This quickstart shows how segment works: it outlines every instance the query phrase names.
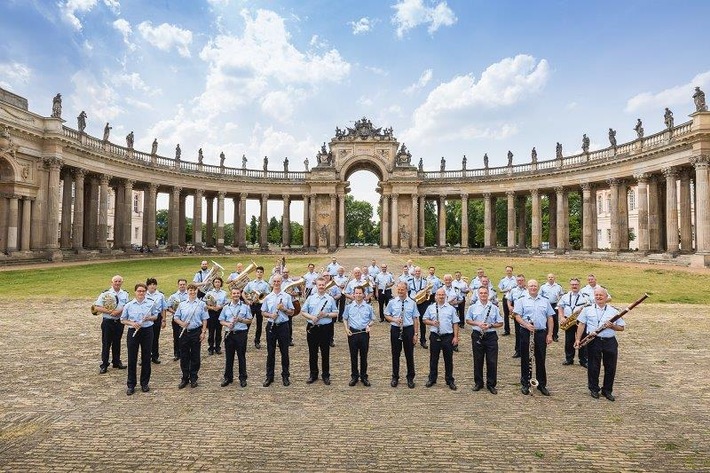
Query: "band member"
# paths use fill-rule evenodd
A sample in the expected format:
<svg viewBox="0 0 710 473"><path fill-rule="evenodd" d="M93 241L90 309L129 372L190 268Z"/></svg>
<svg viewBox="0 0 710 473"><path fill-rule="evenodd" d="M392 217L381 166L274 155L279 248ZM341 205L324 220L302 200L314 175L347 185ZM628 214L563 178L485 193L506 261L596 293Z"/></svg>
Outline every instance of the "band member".
<svg viewBox="0 0 710 473"><path fill-rule="evenodd" d="M338 266L336 275L332 276L342 295L344 292L347 284L350 278L345 274L345 268L339 265ZM345 306L348 301L344 296L339 299L339 309L338 322L342 322L342 318Z"/></svg>
<svg viewBox="0 0 710 473"><path fill-rule="evenodd" d="M100 375L106 373L109 365L109 349L112 354L112 364L114 368L121 369L128 368L121 361L120 350L121 341L124 327L120 320L123 309L128 300L128 293L121 289L123 282L123 278L119 275L115 275L111 281L111 287L100 294L94 304L95 311L102 314L101 332L102 334L102 352L101 356L102 360L99 371ZM104 307L104 298L114 298L115 308L111 310Z"/></svg>
<svg viewBox="0 0 710 473"><path fill-rule="evenodd" d="M300 304L299 297L301 295L301 291L299 286L293 286L287 292L291 297L294 308L294 310L297 306L300 308ZM282 270L282 287L285 287L290 284L297 280L290 277L290 270L285 267ZM293 333L293 321L292 319L293 315L297 315L295 309L294 313L290 316L288 321L289 339L289 346L294 346Z"/></svg>
<svg viewBox="0 0 710 473"><path fill-rule="evenodd" d="M406 379L408 387L411 389L415 387L414 379L415 375L414 352L414 347L419 336L419 325L417 320L420 316L415 301L407 296L408 286L405 282L399 282L396 286L397 296L389 302L385 310L385 318L391 325L390 336L392 359L392 375L391 386L396 387L399 381L400 373L400 355L403 348L406 361L407 369Z"/></svg>
<svg viewBox="0 0 710 473"><path fill-rule="evenodd" d="M610 319L619 313L616 309L607 303L609 296L607 291L599 285L594 291L594 305L584 308L578 319L578 327L576 333L575 348L579 347L580 341L585 331L591 333L603 327L605 328L588 344L589 366L588 371L588 387L593 398L599 398L599 378L602 361L604 366L604 376L601 394L610 401L614 401L613 386L618 356L618 343L615 332L624 330L625 322L621 317L612 323Z"/></svg>
<svg viewBox="0 0 710 473"><path fill-rule="evenodd" d="M356 286L353 292L354 300L348 304L343 315L345 331L348 338L351 364L351 379L349 383L351 387L356 385L359 378L362 382L365 387L371 386L367 372L368 362L367 358L369 349L370 328L374 321L374 312L371 305L364 302L364 289L360 286ZM359 357L359 370L358 367L358 355Z"/></svg>
<svg viewBox="0 0 710 473"><path fill-rule="evenodd" d="M409 259L406 264L407 268L407 271L411 279L414 275L416 267L413 262L413 260Z"/></svg>
<svg viewBox="0 0 710 473"><path fill-rule="evenodd" d="M594 274L589 274L587 278L588 283L585 287L581 289L581 292L585 294L588 300L592 301L595 299L594 294L596 287L604 287L599 285L596 278ZM607 290L608 296L608 300L605 302L611 302L612 298L611 294Z"/></svg>
<svg viewBox="0 0 710 473"><path fill-rule="evenodd" d="M419 330L416 332L420 334L420 343L423 348L429 348L426 339L426 326L422 318L430 302L427 297L422 303L417 304ZM409 283L409 296L415 301L417 293L425 289L427 282L421 275L421 269L418 265L414 271L414 276Z"/></svg>
<svg viewBox="0 0 710 473"><path fill-rule="evenodd" d="M425 323L431 326L430 335L431 348L430 353L429 376L425 387L431 387L437 382L439 355L443 351L445 370L445 380L448 387L452 390L457 390L453 375L453 346L458 344L459 322L456 310L447 301L446 290L442 287L437 290L435 297L435 302L428 307L424 316ZM450 275L446 275L452 279Z"/></svg>
<svg viewBox="0 0 710 473"><path fill-rule="evenodd" d="M304 297L307 298L312 294L315 287L315 282L320 276L315 270L315 266L311 262L308 266L308 270L303 276L305 283L305 292Z"/></svg>
<svg viewBox="0 0 710 473"><path fill-rule="evenodd" d="M392 297L392 287L395 281L393 275L387 269L387 264L383 264L379 273L375 277L375 287L377 291L376 298L377 296L379 310L380 322L385 322L384 313L384 309Z"/></svg>
<svg viewBox="0 0 710 473"><path fill-rule="evenodd" d="M373 259L371 262L371 265L366 268L369 275L373 278L374 278L381 272L381 268L376 264L376 260Z"/></svg>
<svg viewBox="0 0 710 473"><path fill-rule="evenodd" d="M156 278L148 278L146 281L147 291L145 297L151 301L157 311L157 318L153 325L152 362L159 365L161 362L159 358L159 338L161 330L166 327L166 311L168 304L164 294L157 289L158 283Z"/></svg>
<svg viewBox="0 0 710 473"><path fill-rule="evenodd" d="M482 286L481 285L481 279L485 274L484 269L479 267L476 271L477 275L472 280L470 285L470 289L475 293L477 293L477 289Z"/></svg>
<svg viewBox="0 0 710 473"><path fill-rule="evenodd" d="M409 267L406 265L404 265L402 274L398 275L397 282L404 282L407 284L409 284L413 277L413 276L409 274Z"/></svg>
<svg viewBox="0 0 710 473"><path fill-rule="evenodd" d="M210 274L210 270L208 268L208 263L205 259L201 263L201 267L199 271L195 275L193 279L193 283L198 287L198 291L197 296L200 299L204 297L205 293L202 289L209 282L208 278Z"/></svg>
<svg viewBox="0 0 710 473"><path fill-rule="evenodd" d="M341 265L337 263L337 260L335 256L333 256L331 262L331 263L326 266L326 271L332 276L334 276L338 274L338 270L342 267Z"/></svg>
<svg viewBox="0 0 710 473"><path fill-rule="evenodd" d="M364 295L364 299L366 303L369 303L373 292L372 285L367 278L363 276L361 269L358 267L354 267L352 272L353 276L351 280L348 283L343 292L346 298L351 302L355 300L354 293L354 288L359 286L363 287Z"/></svg>
<svg viewBox="0 0 710 473"><path fill-rule="evenodd" d="M208 351L209 355L213 355L214 353L221 354L222 330L222 325L220 324L219 317L223 307L228 302L227 293L222 289L223 281L221 277L217 277L213 279L213 289L207 292L204 298L208 311L209 316L208 325Z"/></svg>
<svg viewBox="0 0 710 473"><path fill-rule="evenodd" d="M591 301L587 297L580 289L580 282L578 278L572 278L570 281L570 291L560 298L557 309L560 324L565 324L568 317L582 306ZM565 361L561 364L566 365L572 365L574 361L575 349L574 345L576 328L571 326L565 333ZM578 357L580 365L586 368L588 361L587 346L578 349Z"/></svg>
<svg viewBox="0 0 710 473"><path fill-rule="evenodd" d="M435 267L431 265L428 269L427 283L431 283L432 287L430 291L430 295L429 300L430 302L434 302L436 292L443 284L442 280L437 276L435 274Z"/></svg>
<svg viewBox="0 0 710 473"><path fill-rule="evenodd" d="M264 279L264 270L263 266L257 266L255 270L256 278L250 281L246 286L244 291L245 293L268 294L271 290L269 284ZM256 326L254 340L254 344L257 349L261 348L260 339L261 341L263 317L261 310L262 303L257 300L249 306L252 314L255 319Z"/></svg>
<svg viewBox="0 0 710 473"><path fill-rule="evenodd" d="M507 297L507 303L510 314L513 314L513 309L516 301L527 295L525 276L519 273L516 277L516 286L509 290ZM525 351L525 346L521 344L521 336L520 338L521 331L519 322L516 317L514 320L515 344L515 350L512 358L520 358L521 353Z"/></svg>
<svg viewBox="0 0 710 473"><path fill-rule="evenodd" d="M151 350L153 339L153 324L157 320L159 309L152 300L146 299L147 285L138 282L135 286L135 298L126 304L120 318L122 324L129 327L127 334L128 366L127 377L127 386L126 395L134 394L137 381L136 377L139 346L141 354L141 366L140 383L142 392L150 392L149 384L151 372Z"/></svg>
<svg viewBox="0 0 710 473"><path fill-rule="evenodd" d="M506 266L505 270L506 274L500 281L498 285L503 303L504 325L504 331L503 336L507 336L510 335L510 316L509 311L510 307L508 303L508 296L511 289L516 286L516 279L513 275L513 266Z"/></svg>
<svg viewBox="0 0 710 473"><path fill-rule="evenodd" d="M540 294L548 299L555 313L553 317L554 324L553 333L553 341L558 341L559 321L557 310L557 305L561 297L564 292L561 286L556 281L555 276L552 272L547 275L547 282L540 287Z"/></svg>
<svg viewBox="0 0 710 473"><path fill-rule="evenodd" d="M458 317L458 309L459 305L463 306L465 303L464 299L462 295L453 285L453 278L451 274L445 274L443 278L443 286L439 289L444 289L445 293L445 299L448 304L453 307L456 312L457 318L458 319L457 323L461 321ZM458 342L453 344L453 351L458 351ZM460 323L459 326L460 329Z"/></svg>
<svg viewBox="0 0 710 473"><path fill-rule="evenodd" d="M226 283L227 287L229 287L231 283L235 281L239 275L243 272L243 264L241 263L237 263L236 266L235 271L230 274L227 279Z"/></svg>
<svg viewBox="0 0 710 473"><path fill-rule="evenodd" d="M466 323L472 326L472 332L471 336L474 368L474 382L473 391L479 391L484 387L483 373L483 365L486 364L486 387L493 394L497 394L497 387L498 336L496 329L503 326L503 319L497 306L489 300L489 290L484 281L477 291L478 295L476 302L471 304L466 315Z"/></svg>
<svg viewBox="0 0 710 473"><path fill-rule="evenodd" d="M243 388L247 386L246 351L248 328L252 321L252 315L248 304L244 303L241 298L242 290L235 288L230 291L231 301L222 308L219 317L220 324L225 327L226 334L224 339L225 347L225 369L221 387L225 387L233 382L233 372L235 351L238 359L238 365L240 386Z"/></svg>
<svg viewBox="0 0 710 473"><path fill-rule="evenodd" d="M459 325L460 328L464 326L464 320L466 299L467 295L470 291L467 283L462 279L461 271L456 271L454 274L454 278L452 282L452 285L456 291L457 290L462 299L462 302L456 306L457 312L460 320Z"/></svg>
<svg viewBox="0 0 710 473"><path fill-rule="evenodd" d="M489 291L488 296L488 300L495 306L499 307L499 305L497 297L497 293L492 283L490 282L489 277L485 275L481 277L479 289L481 287L487 287ZM478 294L477 290L472 293L471 304L474 304L478 299Z"/></svg>
<svg viewBox="0 0 710 473"><path fill-rule="evenodd" d="M545 361L547 344L552 343L553 317L553 311L548 300L539 294L539 286L536 280L532 279L527 282L527 294L516 300L513 310L517 323L521 325L520 336L522 347L529 347L530 337L533 336L535 348L534 353L536 377L539 384L537 388L543 395L547 396L551 395L547 387L547 382ZM521 356L521 393L529 395L530 379L530 356Z"/></svg>
<svg viewBox="0 0 710 473"><path fill-rule="evenodd" d="M187 285L187 281L184 279L178 279L178 291L174 293L169 297L168 301L167 314L169 314L171 318L171 323L173 335L174 361L180 360L180 352L179 335L182 330L179 324L174 319L174 315L180 303L188 300Z"/></svg>
<svg viewBox="0 0 710 473"><path fill-rule="evenodd" d="M180 327L181 331L179 335L180 361L182 376L178 389L183 389L189 382L192 388L198 387L198 374L201 362L200 357L200 346L207 332L207 321L209 317L205 303L197 298L197 284L192 283L187 286L188 299L178 306L173 319Z"/></svg>
<svg viewBox="0 0 710 473"><path fill-rule="evenodd" d="M288 323L294 312L292 297L281 290L282 282L282 276L277 274L272 278L273 290L263 301L261 309L262 313L268 320L266 331L267 350L266 371L266 376L263 386L268 388L274 381L276 347L277 343L281 354L282 378L284 386L290 386L289 349L289 343L290 337Z"/></svg>
<svg viewBox="0 0 710 473"><path fill-rule="evenodd" d="M327 291L327 292L335 301L339 315L340 313L341 300L342 301L346 300L337 284L333 284ZM328 272L324 271L322 275L326 283L326 287L330 283L332 276ZM331 335L330 344L329 342L330 347L335 347L334 337L335 327ZM334 319L334 325L337 320L337 316L335 321Z"/></svg>
<svg viewBox="0 0 710 473"><path fill-rule="evenodd" d="M306 335L309 352L309 366L310 372L307 383L312 385L318 378L318 352L320 349L322 364L322 377L324 384L330 385L330 348L334 327L334 321L337 317L337 305L335 301L325 290L326 282L324 278L320 277L315 281L316 291L307 298L301 313L308 321L306 329Z"/></svg>

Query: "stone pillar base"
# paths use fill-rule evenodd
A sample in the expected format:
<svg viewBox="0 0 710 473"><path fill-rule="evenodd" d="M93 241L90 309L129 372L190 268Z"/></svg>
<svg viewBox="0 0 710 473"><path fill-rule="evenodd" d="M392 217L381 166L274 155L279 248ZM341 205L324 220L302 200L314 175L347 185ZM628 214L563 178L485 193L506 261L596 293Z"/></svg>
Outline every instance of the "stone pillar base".
<svg viewBox="0 0 710 473"><path fill-rule="evenodd" d="M317 253L320 254L326 254L330 251L326 248L324 247L320 247L317 249Z"/></svg>
<svg viewBox="0 0 710 473"><path fill-rule="evenodd" d="M555 249L554 252L555 255L563 255L567 252L563 249Z"/></svg>
<svg viewBox="0 0 710 473"><path fill-rule="evenodd" d="M267 245L265 246L260 246L260 251L263 252L269 252L269 246Z"/></svg>
<svg viewBox="0 0 710 473"><path fill-rule="evenodd" d="M690 267L697 268L705 268L710 267L710 254L696 254L691 256L690 257Z"/></svg>
<svg viewBox="0 0 710 473"><path fill-rule="evenodd" d="M50 249L52 250L48 250L46 254L48 259L52 262L58 262L63 261L63 253L61 250L55 249Z"/></svg>

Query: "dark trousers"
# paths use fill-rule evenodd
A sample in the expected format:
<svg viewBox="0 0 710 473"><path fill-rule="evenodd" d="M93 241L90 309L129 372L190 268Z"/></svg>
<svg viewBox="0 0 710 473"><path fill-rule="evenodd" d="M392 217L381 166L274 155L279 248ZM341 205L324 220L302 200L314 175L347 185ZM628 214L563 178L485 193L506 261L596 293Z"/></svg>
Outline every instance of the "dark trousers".
<svg viewBox="0 0 710 473"><path fill-rule="evenodd" d="M354 380L358 378L364 381L368 379L367 369L368 365L368 358L370 335L364 331L356 332L348 338L348 343L350 355L351 367L351 376ZM359 369L358 366L358 355L359 357Z"/></svg>
<svg viewBox="0 0 710 473"><path fill-rule="evenodd" d="M183 328L174 321L171 322L172 327L173 337L173 341L174 357L180 358L180 340L179 336Z"/></svg>
<svg viewBox="0 0 710 473"><path fill-rule="evenodd" d="M219 321L220 312L216 311L208 310L209 318L207 322L208 330L208 346L210 351L215 350L219 351L221 349L222 333L222 326Z"/></svg>
<svg viewBox="0 0 710 473"><path fill-rule="evenodd" d="M247 380L246 359L246 352L247 336L248 330L239 330L241 331L229 332L225 339L225 365L224 378L232 383L233 379L233 373L235 353L236 353L238 360L239 380Z"/></svg>
<svg viewBox="0 0 710 473"><path fill-rule="evenodd" d="M140 386L148 386L151 374L151 359L152 345L154 334L153 326L148 327L142 327L134 337L135 329L129 327L127 334L128 367L127 372L127 388L135 388L136 382L138 351L140 346L141 360Z"/></svg>
<svg viewBox="0 0 710 473"><path fill-rule="evenodd" d="M555 304L551 304L551 306L554 312L553 317L553 339L557 340L558 339L559 331L559 315L557 309L557 303L553 303Z"/></svg>
<svg viewBox="0 0 710 473"><path fill-rule="evenodd" d="M289 365L289 343L290 341L288 323L282 323L277 326L273 322L267 323L266 335L267 349L266 372L266 378L273 380L275 369L275 358L277 342L281 355L282 377L286 377L290 376Z"/></svg>
<svg viewBox="0 0 710 473"><path fill-rule="evenodd" d="M528 331L522 329L519 323L513 318L514 323L515 343L515 353L523 355L522 354L527 352L527 343L522 343L521 333Z"/></svg>
<svg viewBox="0 0 710 473"><path fill-rule="evenodd" d="M453 371L453 334L445 334L441 335L432 332L430 335L430 349L429 378L429 382L436 382L438 375L438 365L440 353L443 352L444 363L445 367L445 380L447 385L454 382Z"/></svg>
<svg viewBox="0 0 710 473"><path fill-rule="evenodd" d="M289 341L289 345L293 340L293 321L291 316L290 318L289 316L287 324L288 322Z"/></svg>
<svg viewBox="0 0 710 473"><path fill-rule="evenodd" d="M426 329L427 325L424 322L424 314L427 308L431 303L428 299L425 303L421 304L417 304L417 309L420 316L419 319L420 328L419 332L420 338L420 343L425 345L426 341Z"/></svg>
<svg viewBox="0 0 710 473"><path fill-rule="evenodd" d="M322 378L330 378L330 342L333 336L334 324L329 322L328 324L314 326L311 324L307 324L306 335L309 353L309 363L310 377L314 378L318 378L319 371L318 366L318 353L320 349L322 361Z"/></svg>
<svg viewBox="0 0 710 473"><path fill-rule="evenodd" d="M201 342L200 341L200 336L202 328L200 327L193 330L187 330L179 339L180 364L182 373L182 380L187 381L196 382L198 378L198 374L201 362L200 353Z"/></svg>
<svg viewBox="0 0 710 473"><path fill-rule="evenodd" d="M153 330L153 336L151 352L151 356L154 361L158 360L160 355L159 350L159 339L163 317L162 315L159 315L152 326Z"/></svg>
<svg viewBox="0 0 710 473"><path fill-rule="evenodd" d="M403 333L402 340L399 340L400 328L392 325L390 333L392 360L392 379L399 379L400 375L400 355L403 348L406 361L407 371L406 377L409 382L415 378L414 352L414 326L408 326L403 328Z"/></svg>
<svg viewBox="0 0 710 473"><path fill-rule="evenodd" d="M574 345L577 326L575 325L565 331L565 357L566 361L570 362L574 361L575 350ZM579 349L578 354L580 364L586 364L588 360L588 345Z"/></svg>
<svg viewBox="0 0 710 473"><path fill-rule="evenodd" d="M384 310L389 302L392 298L392 293L391 288L383 291L378 291L378 302L380 322L385 322L384 314Z"/></svg>
<svg viewBox="0 0 710 473"><path fill-rule="evenodd" d="M539 384L539 388L546 387L547 382L545 362L546 352L546 339L547 329L534 331L535 348L534 352L535 358L534 362L535 368L535 376ZM521 351L521 385L525 387L529 387L530 376L529 343L531 334L529 330L521 329L520 335L522 346L526 348Z"/></svg>
<svg viewBox="0 0 710 473"><path fill-rule="evenodd" d="M461 329L465 326L465 312L464 314L466 300L465 302L465 299L462 301L455 307L459 318L459 322L458 324Z"/></svg>
<svg viewBox="0 0 710 473"><path fill-rule="evenodd" d="M120 354L121 340L125 326L117 319L103 319L101 324L102 340L102 360L101 367L109 367L109 349L112 354L112 363L113 367L121 365L121 358Z"/></svg>
<svg viewBox="0 0 710 473"><path fill-rule="evenodd" d="M588 386L591 392L599 392L599 377L602 362L604 367L604 373L603 384L601 390L603 393L610 394L613 392L613 385L615 377L618 355L618 342L616 337L604 338L595 337L588 345L589 364L588 365Z"/></svg>
<svg viewBox="0 0 710 473"><path fill-rule="evenodd" d="M337 321L342 323L343 319L343 314L347 299L343 293L338 301L338 316Z"/></svg>
<svg viewBox="0 0 710 473"><path fill-rule="evenodd" d="M251 312L254 318L251 325L249 326L256 325L255 331L254 342L255 344L260 343L262 334L263 316L261 310L261 303L250 305Z"/></svg>
<svg viewBox="0 0 710 473"><path fill-rule="evenodd" d="M510 314L509 307L507 301L507 299L502 299L503 310L504 316L504 334L510 334Z"/></svg>
<svg viewBox="0 0 710 473"><path fill-rule="evenodd" d="M474 368L474 384L477 386L483 386L483 368L484 362L486 367L486 386L491 387L495 387L497 383L498 336L496 332L489 332L484 335L481 332L473 331L471 336Z"/></svg>

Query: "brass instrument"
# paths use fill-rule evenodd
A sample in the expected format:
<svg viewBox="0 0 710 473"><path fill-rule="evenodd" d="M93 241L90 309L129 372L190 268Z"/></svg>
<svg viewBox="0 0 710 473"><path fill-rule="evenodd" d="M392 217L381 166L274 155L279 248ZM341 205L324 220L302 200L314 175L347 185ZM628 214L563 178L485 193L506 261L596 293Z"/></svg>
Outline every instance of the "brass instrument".
<svg viewBox="0 0 710 473"><path fill-rule="evenodd" d="M118 300L116 295L114 295L107 291L104 294L101 299L101 303L100 307L102 307L108 310L112 311L116 308L118 304ZM91 305L91 315L98 315L101 313L96 309L97 305Z"/></svg>
<svg viewBox="0 0 710 473"><path fill-rule="evenodd" d="M577 318L581 313L583 309L593 304L588 301L583 304L576 306L575 310L570 315L566 320L564 324L560 324L559 328L565 331L577 325Z"/></svg>
<svg viewBox="0 0 710 473"><path fill-rule="evenodd" d="M462 275L461 280L464 282L468 285L469 285L469 278L465 276L463 276Z"/></svg>
<svg viewBox="0 0 710 473"><path fill-rule="evenodd" d="M282 288L283 293L284 292L293 298L294 312L292 316L293 318L300 313L301 309L300 302L297 296L291 296L289 293L290 290L298 289L302 293L305 286L305 280L302 278L297 278Z"/></svg>
<svg viewBox="0 0 710 473"><path fill-rule="evenodd" d="M249 274L256 270L257 265L253 260L234 280L230 282L229 287L230 291L236 288L242 290L244 289L250 280Z"/></svg>
<svg viewBox="0 0 710 473"><path fill-rule="evenodd" d="M169 305L168 309L172 311L173 313L174 314L181 302L179 298L175 298L172 294L168 300Z"/></svg>
<svg viewBox="0 0 710 473"><path fill-rule="evenodd" d="M336 285L335 281L331 279L326 285L325 288L326 292L327 291Z"/></svg>
<svg viewBox="0 0 710 473"><path fill-rule="evenodd" d="M417 304L422 304L426 302L429 298L429 294L433 286L433 282L427 282L426 286L416 293L414 299Z"/></svg>
<svg viewBox="0 0 710 473"><path fill-rule="evenodd" d="M627 313L645 300L649 296L646 292L644 295L632 304L611 318L608 322L612 323L622 317ZM578 348L582 348L592 341L595 337L605 329L603 326L598 328L594 332L590 333L581 340L579 344Z"/></svg>
<svg viewBox="0 0 710 473"><path fill-rule="evenodd" d="M268 294L267 292L252 291L243 293L243 299L247 304L252 305L258 303L262 303Z"/></svg>
<svg viewBox="0 0 710 473"><path fill-rule="evenodd" d="M213 260L212 261L212 266L207 276L202 282L204 283L200 290L204 293L206 293L214 288L212 282L216 277L222 277L224 273L224 268Z"/></svg>
<svg viewBox="0 0 710 473"><path fill-rule="evenodd" d="M203 297L203 301L209 306L215 306L216 304L216 300L213 294L209 293Z"/></svg>

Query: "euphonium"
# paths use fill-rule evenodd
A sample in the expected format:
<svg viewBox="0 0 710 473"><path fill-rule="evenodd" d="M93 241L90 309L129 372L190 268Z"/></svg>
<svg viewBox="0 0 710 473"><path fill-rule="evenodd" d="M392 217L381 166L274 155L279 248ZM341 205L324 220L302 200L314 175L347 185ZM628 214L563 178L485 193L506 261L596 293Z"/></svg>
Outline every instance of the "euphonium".
<svg viewBox="0 0 710 473"><path fill-rule="evenodd" d="M426 286L422 289L416 293L414 299L417 304L422 304L428 300L429 298L429 294L433 286L433 282L428 282Z"/></svg>
<svg viewBox="0 0 710 473"><path fill-rule="evenodd" d="M578 306L574 311L566 320L564 324L560 324L560 329L565 330L565 331L577 325L577 319L580 314L585 307L592 305L592 302L587 302Z"/></svg>
<svg viewBox="0 0 710 473"><path fill-rule="evenodd" d="M249 274L256 270L257 265L253 260L229 285L230 290L236 288L242 290L244 289L250 280Z"/></svg>
<svg viewBox="0 0 710 473"><path fill-rule="evenodd" d="M335 281L331 279L331 280L326 284L325 289L327 292L328 290L336 285Z"/></svg>
<svg viewBox="0 0 710 473"><path fill-rule="evenodd" d="M212 266L208 275L204 280L204 284L201 289L203 293L205 293L213 289L212 281L217 277L222 277L224 273L224 268L213 260L212 261Z"/></svg>
<svg viewBox="0 0 710 473"><path fill-rule="evenodd" d="M282 288L282 291L287 293L297 287L306 285L305 284L305 280L302 278L297 278Z"/></svg>

